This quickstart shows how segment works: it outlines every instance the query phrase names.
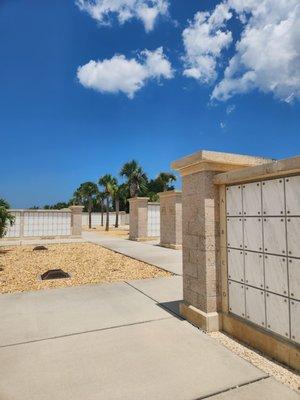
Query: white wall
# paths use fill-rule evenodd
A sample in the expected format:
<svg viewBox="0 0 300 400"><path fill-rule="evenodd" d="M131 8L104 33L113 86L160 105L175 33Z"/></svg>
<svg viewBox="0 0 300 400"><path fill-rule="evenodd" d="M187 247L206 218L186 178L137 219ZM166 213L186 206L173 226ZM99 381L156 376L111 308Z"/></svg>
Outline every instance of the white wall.
<svg viewBox="0 0 300 400"><path fill-rule="evenodd" d="M63 236L67 236L71 235L71 211L29 210L11 210L11 214L15 216L15 222L13 226L9 226L5 237L9 238L28 237Z"/></svg>
<svg viewBox="0 0 300 400"><path fill-rule="evenodd" d="M158 203L148 203L148 237L159 237L160 235L160 204Z"/></svg>
<svg viewBox="0 0 300 400"><path fill-rule="evenodd" d="M300 249L299 245L300 229L300 175L278 178L237 185L228 186L226 190L227 220L227 234L229 305L230 312L276 334L300 344Z"/></svg>
<svg viewBox="0 0 300 400"><path fill-rule="evenodd" d="M92 213L92 227L96 227L101 226L101 213L95 212L97 213ZM119 216L119 226L123 226L129 224L128 218L125 213L120 213ZM109 225L111 226L115 225L116 217L116 213L114 212L110 212L109 215ZM82 225L84 226L88 226L88 213L83 213L82 216ZM103 218L103 223L105 227L106 221L106 213L104 213Z"/></svg>

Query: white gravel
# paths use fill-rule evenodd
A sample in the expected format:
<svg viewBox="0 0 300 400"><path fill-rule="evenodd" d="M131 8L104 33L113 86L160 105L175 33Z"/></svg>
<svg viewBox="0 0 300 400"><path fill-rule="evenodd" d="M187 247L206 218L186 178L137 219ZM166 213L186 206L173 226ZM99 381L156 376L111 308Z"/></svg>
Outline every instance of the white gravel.
<svg viewBox="0 0 300 400"><path fill-rule="evenodd" d="M295 371L290 369L279 363L267 357L260 352L241 343L229 336L221 332L212 332L214 333L209 333L209 335L236 354L262 370L266 373L273 377L280 382L288 386L292 389L296 391L300 394L300 378L299 374Z"/></svg>

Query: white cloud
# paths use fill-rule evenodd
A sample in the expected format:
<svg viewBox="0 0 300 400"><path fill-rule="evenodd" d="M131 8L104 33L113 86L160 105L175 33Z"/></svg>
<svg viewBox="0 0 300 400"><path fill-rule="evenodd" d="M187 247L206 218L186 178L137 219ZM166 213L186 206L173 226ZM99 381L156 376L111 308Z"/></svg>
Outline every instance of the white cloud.
<svg viewBox="0 0 300 400"><path fill-rule="evenodd" d="M206 74L205 64L197 63L197 59L209 55L211 60L211 77L216 79L217 73L222 67L221 63L218 64L222 52L230 43L229 39L222 41L220 36L222 32L227 38L231 37L226 24L229 19L229 15L238 17L242 25L242 31L240 39L235 43L235 51L226 68L223 77L213 90L212 99L222 100L224 101L239 93L244 93L257 89L265 93L272 93L276 98L289 103L296 99L300 99L300 7L299 0L227 0L221 4L224 13L218 11L219 20L216 15L219 4L212 13L206 16L194 29L194 38L192 44L186 45L186 32L191 26L183 32L183 38L186 50L186 59L194 61L195 72L188 74L185 69L185 74L204 81L201 76ZM208 32L206 41L208 49L203 50L203 42L205 38L203 31ZM211 22L213 17L217 22ZM216 51L216 41L219 45ZM215 29L210 29L211 25Z"/></svg>
<svg viewBox="0 0 300 400"><path fill-rule="evenodd" d="M217 77L217 61L220 56L223 49L228 47L232 41L232 34L228 30L224 29L224 23L232 17L228 7L222 3L216 7L213 13L203 12L199 12L195 15L194 19L183 32L183 39L185 50L184 62L185 66L184 74L185 76L194 78L206 83L213 82Z"/></svg>
<svg viewBox="0 0 300 400"><path fill-rule="evenodd" d="M220 126L223 131L226 127L226 123L222 121L221 120L220 125Z"/></svg>
<svg viewBox="0 0 300 400"><path fill-rule="evenodd" d="M228 115L235 111L236 106L233 104L232 105L228 105L226 108L226 114Z"/></svg>
<svg viewBox="0 0 300 400"><path fill-rule="evenodd" d="M135 18L143 22L146 32L153 30L155 22L160 15L164 16L168 15L168 9L169 5L168 0L76 0L76 3L80 9L89 13L91 17L98 21L101 25L110 25L113 16L116 16L120 24L122 24L131 19Z"/></svg>
<svg viewBox="0 0 300 400"><path fill-rule="evenodd" d="M93 89L102 93L115 93L122 92L132 99L137 91L141 89L149 79L154 79L158 80L163 79L171 79L174 74L171 64L163 52L163 48L161 47L153 51L145 50L141 52L137 59L128 59L123 55L116 55L110 59L105 59L102 61L96 61L92 60L88 63L78 68L77 75L80 83L87 88Z"/></svg>

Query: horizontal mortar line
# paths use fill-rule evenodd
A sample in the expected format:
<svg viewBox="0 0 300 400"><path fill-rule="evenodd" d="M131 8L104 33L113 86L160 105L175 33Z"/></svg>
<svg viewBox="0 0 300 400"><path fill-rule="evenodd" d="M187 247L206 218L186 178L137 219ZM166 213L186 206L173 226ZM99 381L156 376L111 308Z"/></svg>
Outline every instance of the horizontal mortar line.
<svg viewBox="0 0 300 400"><path fill-rule="evenodd" d="M273 253L269 252L261 250L261 251L252 250L248 249L235 247L227 246L227 250L236 250L242 252L252 253L269 256L274 256L289 259L296 259L296 260L300 259L300 257L295 256L284 253L285 254Z"/></svg>
<svg viewBox="0 0 300 400"><path fill-rule="evenodd" d="M109 327L102 328L74 333L56 336L45 338L28 341L15 343L4 345L0 345L0 349L10 347L29 344L34 343L63 338L76 336L95 332L99 332L109 330L127 327L138 325L145 324L153 322L167 320L171 318L172 317L164 317L162 318L154 319L145 321L137 322Z"/></svg>
<svg viewBox="0 0 300 400"><path fill-rule="evenodd" d="M172 315L181 320L183 320L183 318L179 315L174 312L168 308L162 305L162 303L159 303L158 300L155 299L145 293L141 290L137 288L128 282L126 281L123 282L125 283L131 287L135 290L142 294L151 300L158 304L160 304L161 307L171 313Z"/></svg>
<svg viewBox="0 0 300 400"><path fill-rule="evenodd" d="M254 379L248 382L242 383L243 384L233 386L213 393L214 394L205 395L201 397L194 399L195 400L201 400L206 399L213 398L218 395L221 394L246 386L250 385L257 382L270 378L270 376L268 375L266 376Z"/></svg>
<svg viewBox="0 0 300 400"><path fill-rule="evenodd" d="M270 290L271 289L267 289L251 285L248 283L242 282L229 278L228 277L228 281L229 281L245 286L261 291L279 296L285 299L297 302L300 302L300 300L297 298L290 297L289 295L280 294Z"/></svg>

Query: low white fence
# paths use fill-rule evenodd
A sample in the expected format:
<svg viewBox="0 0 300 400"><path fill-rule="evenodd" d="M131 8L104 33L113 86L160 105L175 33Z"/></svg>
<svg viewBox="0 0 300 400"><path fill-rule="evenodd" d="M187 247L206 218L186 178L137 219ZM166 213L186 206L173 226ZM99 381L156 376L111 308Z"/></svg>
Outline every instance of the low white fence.
<svg viewBox="0 0 300 400"><path fill-rule="evenodd" d="M93 228L101 226L101 211L100 213L96 212L97 213L92 213L92 226ZM124 212L120 212L119 215L119 226L124 226L129 224L129 215ZM116 221L116 213L114 212L110 212L109 215L109 224L110 226L114 226ZM88 213L84 212L86 213L82 213L82 226L88 226L89 222L89 218ZM105 227L106 223L106 214L104 211L103 218L103 224Z"/></svg>
<svg viewBox="0 0 300 400"><path fill-rule="evenodd" d="M71 236L72 216L71 210L56 211L48 210L11 210L11 214L15 216L15 221L13 225L8 227L5 238L36 237Z"/></svg>

